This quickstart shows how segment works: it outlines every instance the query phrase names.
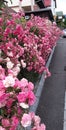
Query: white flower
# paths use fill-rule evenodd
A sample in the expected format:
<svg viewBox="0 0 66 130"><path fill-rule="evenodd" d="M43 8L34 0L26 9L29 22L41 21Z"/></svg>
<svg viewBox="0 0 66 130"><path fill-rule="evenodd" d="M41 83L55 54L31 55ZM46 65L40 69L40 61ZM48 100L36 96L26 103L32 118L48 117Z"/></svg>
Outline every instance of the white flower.
<svg viewBox="0 0 66 130"><path fill-rule="evenodd" d="M17 76L20 71L20 67L18 66L17 66L12 69L13 71L13 75L16 76Z"/></svg>
<svg viewBox="0 0 66 130"><path fill-rule="evenodd" d="M20 106L25 109L28 109L29 107L29 105L25 103L20 103Z"/></svg>
<svg viewBox="0 0 66 130"><path fill-rule="evenodd" d="M12 69L14 64L10 61L7 62L7 67L8 69Z"/></svg>
<svg viewBox="0 0 66 130"><path fill-rule="evenodd" d="M26 67L26 63L22 60L21 61L22 67L25 68Z"/></svg>
<svg viewBox="0 0 66 130"><path fill-rule="evenodd" d="M3 83L7 89L8 86L9 87L13 87L15 83L15 78L14 80L13 76L10 75L6 77L4 81L3 79Z"/></svg>

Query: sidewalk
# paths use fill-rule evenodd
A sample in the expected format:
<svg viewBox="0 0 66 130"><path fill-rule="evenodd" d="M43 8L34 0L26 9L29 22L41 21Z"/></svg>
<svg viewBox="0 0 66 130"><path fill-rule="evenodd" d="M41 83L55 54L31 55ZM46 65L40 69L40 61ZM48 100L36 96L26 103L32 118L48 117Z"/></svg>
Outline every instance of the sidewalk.
<svg viewBox="0 0 66 130"><path fill-rule="evenodd" d="M65 117L66 113L64 107L64 103L66 102L65 98L65 94L66 78L66 72L64 70L64 66L66 66L66 39L60 39L58 42L57 47L56 45L55 51L53 57L51 61L50 68L49 68L52 75L50 76L52 77L47 78L44 85L40 98L37 110L36 109L36 114L37 114L41 117L42 123L43 121L46 125L46 130L66 130L66 119Z"/></svg>

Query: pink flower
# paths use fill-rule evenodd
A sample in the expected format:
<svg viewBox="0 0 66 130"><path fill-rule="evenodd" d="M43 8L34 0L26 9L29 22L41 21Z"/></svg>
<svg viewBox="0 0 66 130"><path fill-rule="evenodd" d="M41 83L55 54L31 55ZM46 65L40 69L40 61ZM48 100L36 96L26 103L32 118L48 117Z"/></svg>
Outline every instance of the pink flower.
<svg viewBox="0 0 66 130"><path fill-rule="evenodd" d="M9 127L10 125L10 123L8 119L2 119L2 123L3 127Z"/></svg>
<svg viewBox="0 0 66 130"><path fill-rule="evenodd" d="M11 87L13 87L15 83L15 80L13 76L9 75L6 77L5 78L3 81L3 83L6 88Z"/></svg>
<svg viewBox="0 0 66 130"><path fill-rule="evenodd" d="M19 66L15 66L12 70L13 72L13 76L16 77L20 71L20 67Z"/></svg>
<svg viewBox="0 0 66 130"><path fill-rule="evenodd" d="M28 98L27 96L28 102L29 105L33 105L35 102L36 98L33 92L31 91L28 92Z"/></svg>
<svg viewBox="0 0 66 130"><path fill-rule="evenodd" d="M46 126L43 124L40 125L41 129L42 130L46 130Z"/></svg>
<svg viewBox="0 0 66 130"><path fill-rule="evenodd" d="M21 81L22 86L25 87L28 85L28 80L24 78L22 78Z"/></svg>
<svg viewBox="0 0 66 130"><path fill-rule="evenodd" d="M4 107L5 106L7 101L5 100L8 99L8 97L7 93L3 92L5 91L0 91L0 108Z"/></svg>
<svg viewBox="0 0 66 130"><path fill-rule="evenodd" d="M19 122L19 118L18 120L17 116L13 116L11 119L12 121L12 125L17 127Z"/></svg>
<svg viewBox="0 0 66 130"><path fill-rule="evenodd" d="M17 97L19 103L24 102L26 101L27 97L28 96L26 92L20 92Z"/></svg>
<svg viewBox="0 0 66 130"><path fill-rule="evenodd" d="M35 115L34 118L34 122L35 126L39 126L41 120L40 117Z"/></svg>
<svg viewBox="0 0 66 130"><path fill-rule="evenodd" d="M27 127L31 125L31 118L30 114L23 114L23 116L21 122L21 123L23 127Z"/></svg>
<svg viewBox="0 0 66 130"><path fill-rule="evenodd" d="M44 124L40 124L42 125L35 126L30 130L46 130L46 128Z"/></svg>
<svg viewBox="0 0 66 130"><path fill-rule="evenodd" d="M7 104L6 104L9 109L12 105L14 99L10 98L7 100Z"/></svg>
<svg viewBox="0 0 66 130"><path fill-rule="evenodd" d="M3 91L1 90L5 91L5 86L3 84L2 80L0 80L0 91Z"/></svg>
<svg viewBox="0 0 66 130"><path fill-rule="evenodd" d="M1 67L3 66L0 65L0 79L4 79L5 77L5 69Z"/></svg>
<svg viewBox="0 0 66 130"><path fill-rule="evenodd" d="M1 126L0 125L0 130L7 130Z"/></svg>
<svg viewBox="0 0 66 130"><path fill-rule="evenodd" d="M31 82L28 83L28 88L29 90L33 90L34 88L34 84Z"/></svg>

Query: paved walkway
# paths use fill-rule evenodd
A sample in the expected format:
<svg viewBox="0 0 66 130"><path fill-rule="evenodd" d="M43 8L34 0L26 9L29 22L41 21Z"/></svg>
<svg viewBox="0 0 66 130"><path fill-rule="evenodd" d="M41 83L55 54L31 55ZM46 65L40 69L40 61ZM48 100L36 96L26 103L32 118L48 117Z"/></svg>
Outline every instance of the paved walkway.
<svg viewBox="0 0 66 130"><path fill-rule="evenodd" d="M50 76L52 77L47 78L44 85L40 98L37 110L36 109L36 114L37 114L41 117L42 123L43 121L46 125L46 130L66 130L66 94L65 90L66 84L66 71L64 71L64 67L66 66L66 39L60 39L58 42L57 47L56 45L55 51L53 57L51 61L50 68L49 68L52 75Z"/></svg>

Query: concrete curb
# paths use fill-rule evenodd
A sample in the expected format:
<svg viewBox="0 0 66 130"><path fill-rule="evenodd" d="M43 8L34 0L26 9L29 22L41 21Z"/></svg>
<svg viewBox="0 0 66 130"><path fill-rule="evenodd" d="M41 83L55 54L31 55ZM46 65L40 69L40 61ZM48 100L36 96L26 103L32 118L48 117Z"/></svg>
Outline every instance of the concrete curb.
<svg viewBox="0 0 66 130"><path fill-rule="evenodd" d="M45 73L43 73L38 83L39 84L37 84L34 86L38 85L38 88L35 94L36 98L36 101L34 105L30 107L30 111L33 111L35 114L39 103L39 101L43 87L45 82L45 77L44 79ZM46 64L46 68L47 66L49 68L50 63L54 52L56 46L54 46L52 51Z"/></svg>

